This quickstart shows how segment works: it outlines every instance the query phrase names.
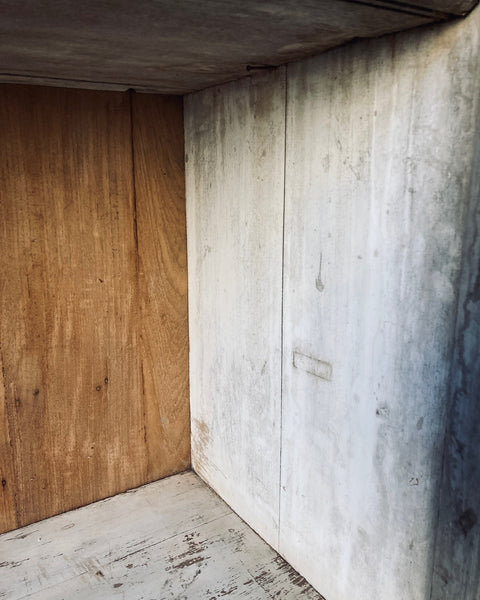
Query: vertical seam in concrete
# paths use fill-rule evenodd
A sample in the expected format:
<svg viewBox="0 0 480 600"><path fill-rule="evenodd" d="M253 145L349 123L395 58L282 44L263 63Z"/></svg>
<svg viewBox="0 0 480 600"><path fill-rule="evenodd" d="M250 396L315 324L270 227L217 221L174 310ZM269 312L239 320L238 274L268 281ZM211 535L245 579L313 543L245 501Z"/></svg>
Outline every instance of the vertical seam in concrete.
<svg viewBox="0 0 480 600"><path fill-rule="evenodd" d="M285 65L284 70L284 146L283 169L283 201L282 224L282 243L281 292L281 349L280 356L281 360L280 369L280 425L279 464L279 490L278 513L277 550L280 554L281 515L282 495L282 458L283 436L283 400L284 396L283 392L284 380L284 299L285 277L285 224L286 202L286 166L287 159L286 155L287 149L287 118L288 96L288 65Z"/></svg>

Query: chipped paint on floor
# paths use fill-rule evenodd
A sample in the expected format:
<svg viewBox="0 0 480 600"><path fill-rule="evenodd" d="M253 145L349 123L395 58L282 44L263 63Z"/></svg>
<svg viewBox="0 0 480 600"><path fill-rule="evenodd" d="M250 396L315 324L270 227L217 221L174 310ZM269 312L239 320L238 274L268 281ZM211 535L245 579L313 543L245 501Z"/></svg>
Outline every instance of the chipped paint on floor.
<svg viewBox="0 0 480 600"><path fill-rule="evenodd" d="M186 472L91 505L0 536L0 598L11 600L92 600L110 598L121 598L127 600L219 600L225 597L255 600L275 599L292 600L321 600L321 596L283 559L252 530L205 484L193 472Z"/></svg>

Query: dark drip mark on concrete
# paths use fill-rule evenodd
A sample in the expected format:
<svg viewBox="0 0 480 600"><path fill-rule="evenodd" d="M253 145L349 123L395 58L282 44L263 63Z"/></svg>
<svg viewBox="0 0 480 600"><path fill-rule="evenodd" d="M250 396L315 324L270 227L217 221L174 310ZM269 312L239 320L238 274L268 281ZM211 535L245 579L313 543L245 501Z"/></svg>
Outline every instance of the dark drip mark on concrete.
<svg viewBox="0 0 480 600"><path fill-rule="evenodd" d="M322 267L323 253L320 253L319 268L318 275L316 279L316 287L319 292L323 291L325 287L325 285L322 281Z"/></svg>

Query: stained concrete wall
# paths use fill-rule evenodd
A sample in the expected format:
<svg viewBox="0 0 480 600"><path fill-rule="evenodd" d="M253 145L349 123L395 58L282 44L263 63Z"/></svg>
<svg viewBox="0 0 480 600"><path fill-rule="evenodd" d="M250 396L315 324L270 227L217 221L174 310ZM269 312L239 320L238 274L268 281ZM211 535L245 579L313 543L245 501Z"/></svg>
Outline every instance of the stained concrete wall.
<svg viewBox="0 0 480 600"><path fill-rule="evenodd" d="M479 600L479 513L480 501L480 353L479 232L480 14L479 9L465 20L372 41L355 43L269 74L190 96L186 102L187 198L191 327L191 388L193 463L205 479L329 600L376 598Z"/></svg>
<svg viewBox="0 0 480 600"><path fill-rule="evenodd" d="M281 405L282 262L285 125L285 69L278 69L257 78L245 78L237 83L211 89L186 99L186 182L188 191L187 238L189 257L189 297L190 353L195 372L191 378L192 420L192 451L194 469L246 520L270 543L276 544L278 539Z"/></svg>

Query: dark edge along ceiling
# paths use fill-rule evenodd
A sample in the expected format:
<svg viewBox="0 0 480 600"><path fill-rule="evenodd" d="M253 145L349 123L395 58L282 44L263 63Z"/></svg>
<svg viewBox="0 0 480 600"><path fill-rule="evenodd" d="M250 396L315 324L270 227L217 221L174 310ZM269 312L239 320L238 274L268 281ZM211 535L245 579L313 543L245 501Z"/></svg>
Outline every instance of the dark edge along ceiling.
<svg viewBox="0 0 480 600"><path fill-rule="evenodd" d="M0 0L0 81L70 87L121 90L132 88L140 91L173 94L183 94L240 78L257 69L275 67L294 60L320 53L356 38L370 38L464 16L477 4L478 0L428 0L404 2L392 0L242 0L139 0L86 0L81 3L71 0Z"/></svg>

